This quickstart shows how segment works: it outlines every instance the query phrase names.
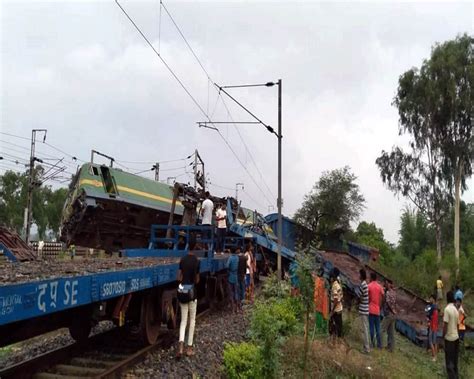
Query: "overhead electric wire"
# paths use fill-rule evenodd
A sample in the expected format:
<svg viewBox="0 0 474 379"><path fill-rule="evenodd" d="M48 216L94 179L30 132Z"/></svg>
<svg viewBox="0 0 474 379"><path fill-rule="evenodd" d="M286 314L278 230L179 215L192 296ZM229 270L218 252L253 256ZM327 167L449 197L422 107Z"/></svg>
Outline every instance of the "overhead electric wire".
<svg viewBox="0 0 474 379"><path fill-rule="evenodd" d="M211 119L191 93L177 75L171 68L149 40L138 26L122 6L118 0L115 0L115 2L130 22L135 28L152 50L155 54L162 62L171 74L180 85L193 102L198 108L205 117L211 122L213 121ZM216 128L217 131L225 143L229 148L244 169L257 187L269 203L273 203L268 198L265 192L261 188L256 180L249 171L247 167L243 163L230 144L220 131L220 130ZM196 55L185 38L183 33L181 31L180 33L184 40L185 39L186 43L191 50L193 54L206 74L209 81L210 79L209 75ZM179 28L173 19L175 25L179 30ZM165 8L168 14L170 13Z"/></svg>
<svg viewBox="0 0 474 379"><path fill-rule="evenodd" d="M264 179L262 174L256 163L254 158L249 149L239 130L236 126L232 116L228 107L221 95L221 90L233 99L228 93L216 84L213 81L199 58L187 40L183 33L170 13L165 5L164 5L162 0L160 0L160 4L165 10L178 32L193 55L201 68L206 75L209 82L214 83L218 90L218 94L212 115L210 117L206 114L209 119L212 119L216 109L219 97L220 97L226 110L228 115L232 122L239 136L242 143L244 144L246 151L249 155L253 163L266 187L272 196L275 197ZM238 104L242 107L260 123L265 126L269 130L270 127L262 121L246 108L234 99Z"/></svg>
<svg viewBox="0 0 474 379"><path fill-rule="evenodd" d="M25 140L30 141L30 138L25 137L21 136L8 133L4 132L0 132L0 134L9 136Z"/></svg>

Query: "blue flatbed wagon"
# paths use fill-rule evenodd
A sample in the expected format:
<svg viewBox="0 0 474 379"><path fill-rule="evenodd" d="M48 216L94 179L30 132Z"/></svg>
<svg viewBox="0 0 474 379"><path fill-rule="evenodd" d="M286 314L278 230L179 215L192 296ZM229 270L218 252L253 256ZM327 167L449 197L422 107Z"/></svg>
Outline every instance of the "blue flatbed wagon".
<svg viewBox="0 0 474 379"><path fill-rule="evenodd" d="M85 338L89 335L91 327L95 322L106 319L111 319L122 326L128 321L143 327L143 337L152 344L159 327L163 322L172 328L176 326L178 315L176 285L180 257L187 254L187 246L183 246L183 250L177 250L177 238L170 238L168 249L155 249L152 245L149 249L125 250L124 254L134 255L135 258L122 257L79 261L10 263L3 265L2 270L9 272L0 283L0 347L61 327L68 327L73 337L78 340ZM211 247L196 252L200 261L201 282L198 286L198 293L201 301L212 301L223 297L227 255L214 256ZM175 231L179 229L189 236L192 229L202 230L206 227L174 227ZM208 240L203 238L200 244L206 244Z"/></svg>

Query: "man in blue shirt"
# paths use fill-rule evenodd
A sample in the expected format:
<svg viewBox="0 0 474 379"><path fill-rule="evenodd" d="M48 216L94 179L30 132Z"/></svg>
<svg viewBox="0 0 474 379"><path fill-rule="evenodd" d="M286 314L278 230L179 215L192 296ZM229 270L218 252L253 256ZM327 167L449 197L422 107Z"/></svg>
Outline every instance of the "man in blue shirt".
<svg viewBox="0 0 474 379"><path fill-rule="evenodd" d="M238 274L239 258L234 248L231 255L228 259L226 265L228 272L228 279L229 299L231 303L231 308L233 312L238 312L238 305L240 297L239 291L238 280Z"/></svg>
<svg viewBox="0 0 474 379"><path fill-rule="evenodd" d="M463 293L459 286L457 284L455 287L455 292L454 297L455 301L458 301L462 302L463 298Z"/></svg>

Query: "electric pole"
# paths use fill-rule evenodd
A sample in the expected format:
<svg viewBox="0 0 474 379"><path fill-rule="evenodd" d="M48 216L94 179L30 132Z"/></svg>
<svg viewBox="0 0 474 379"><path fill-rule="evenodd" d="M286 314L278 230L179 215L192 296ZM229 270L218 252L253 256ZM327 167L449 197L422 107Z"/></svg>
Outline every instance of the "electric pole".
<svg viewBox="0 0 474 379"><path fill-rule="evenodd" d="M159 162L156 162L155 167L154 165L155 175L155 181L159 181L159 170L160 166Z"/></svg>
<svg viewBox="0 0 474 379"><path fill-rule="evenodd" d="M46 129L33 129L32 132L31 141L30 162L28 184L27 201L26 214L25 231L26 233L25 240L27 244L30 242L30 235L32 220L33 191L36 184L34 176L35 176L34 172L35 152L36 132L44 132L43 142L45 142L47 131Z"/></svg>
<svg viewBox="0 0 474 379"><path fill-rule="evenodd" d="M277 201L278 215L278 244L277 269L278 277L281 281L282 275L282 261L281 257L282 241L282 81L280 78L277 83L278 83L278 197Z"/></svg>
<svg viewBox="0 0 474 379"><path fill-rule="evenodd" d="M236 201L238 201L238 193L239 185L243 191L244 187L244 183L236 183L235 194Z"/></svg>

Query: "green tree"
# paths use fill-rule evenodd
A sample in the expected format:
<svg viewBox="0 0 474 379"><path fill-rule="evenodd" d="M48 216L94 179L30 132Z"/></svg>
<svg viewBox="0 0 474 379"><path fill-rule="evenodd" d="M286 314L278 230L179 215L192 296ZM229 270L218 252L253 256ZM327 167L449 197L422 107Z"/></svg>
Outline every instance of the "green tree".
<svg viewBox="0 0 474 379"><path fill-rule="evenodd" d="M474 38L465 34L451 41L436 45L432 51L430 59L424 62L420 73L425 71L429 79L430 102L432 106L431 111L433 133L439 136L440 146L443 156L443 171L448 180L450 190L454 190L454 244L456 261L459 267L460 237L460 193L466 189L466 178L472 175L472 164L474 157L473 121L474 115Z"/></svg>
<svg viewBox="0 0 474 379"><path fill-rule="evenodd" d="M405 209L402 214L400 220L400 228L399 232L400 238L398 248L402 254L412 260L421 255L424 250L433 246L432 232L427 221L420 212L415 212L409 209Z"/></svg>
<svg viewBox="0 0 474 379"><path fill-rule="evenodd" d="M350 223L358 219L365 205L365 200L356 182L357 178L351 171L349 167L347 166L343 168L324 172L320 178L315 184L310 193L306 194L301 208L296 211L294 218L295 221L313 231L318 238L322 240L329 235L335 230L339 230L343 233L350 230Z"/></svg>
<svg viewBox="0 0 474 379"><path fill-rule="evenodd" d="M16 230L20 233L23 231L24 213L26 206L28 178L27 174L8 171L0 176L0 220L8 226ZM41 239L45 238L47 230L51 230L56 236L59 231L59 228L62 210L67 194L67 188L61 188L54 190L49 186L42 186L36 185L33 194L33 221L36 225L38 229L38 234ZM40 178L43 172L42 166L37 166L35 170L35 177ZM36 184L41 181L35 180Z"/></svg>
<svg viewBox="0 0 474 379"><path fill-rule="evenodd" d="M392 259L394 253L394 249L389 242L385 240L383 230L377 227L375 223L371 222L361 221L358 226L355 233L353 234L353 238L359 243L368 246L376 248L379 250L381 259L385 262L390 262Z"/></svg>

